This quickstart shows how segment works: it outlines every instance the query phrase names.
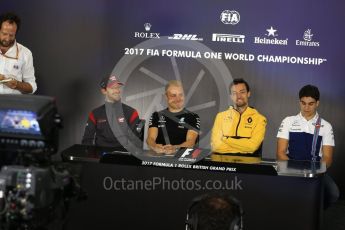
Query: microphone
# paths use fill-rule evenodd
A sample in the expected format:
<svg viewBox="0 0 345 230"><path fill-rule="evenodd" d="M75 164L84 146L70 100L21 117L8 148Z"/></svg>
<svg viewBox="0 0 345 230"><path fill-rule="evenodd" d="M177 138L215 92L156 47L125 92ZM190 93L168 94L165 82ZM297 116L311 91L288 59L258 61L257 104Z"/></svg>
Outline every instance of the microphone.
<svg viewBox="0 0 345 230"><path fill-rule="evenodd" d="M141 134L139 133L141 133L143 128L145 125L146 121L143 119L142 118L138 124L137 123L136 129L137 133Z"/></svg>

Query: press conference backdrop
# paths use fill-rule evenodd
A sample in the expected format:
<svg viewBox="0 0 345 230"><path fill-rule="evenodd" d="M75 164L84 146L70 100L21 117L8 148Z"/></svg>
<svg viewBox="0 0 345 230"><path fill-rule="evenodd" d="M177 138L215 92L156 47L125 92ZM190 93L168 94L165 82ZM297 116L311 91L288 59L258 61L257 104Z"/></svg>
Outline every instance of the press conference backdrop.
<svg viewBox="0 0 345 230"><path fill-rule="evenodd" d="M200 143L202 147L209 147L210 132L216 113L225 110L230 104L228 86L232 79L240 77L248 81L251 87L250 104L266 116L268 123L263 149L265 158L275 158L276 134L281 121L285 116L297 114L299 110L298 101L298 91L304 84L312 84L318 86L321 92L320 115L333 125L336 144L333 166L330 171L344 192L345 187L340 175L344 174L345 128L343 120L345 116L343 75L345 71L345 33L343 29L345 3L340 0L331 0L279 1L269 0L259 1L249 0L245 1L221 0L212 1L182 0L167 1L163 0L130 1L122 0L45 1L41 0L22 1L16 0L4 0L0 2L1 12L14 11L22 17L22 27L17 37L18 41L30 48L33 53L38 85L37 93L56 97L60 111L64 118L64 128L61 133L60 150L76 143L80 143L86 119L89 111L103 103L104 99L99 90L98 83L103 76L115 73L124 83L122 100L138 110L141 117L147 120L153 111L165 108L164 94L164 86L169 80L176 79L183 81L186 96L187 108L199 114L202 122Z"/></svg>

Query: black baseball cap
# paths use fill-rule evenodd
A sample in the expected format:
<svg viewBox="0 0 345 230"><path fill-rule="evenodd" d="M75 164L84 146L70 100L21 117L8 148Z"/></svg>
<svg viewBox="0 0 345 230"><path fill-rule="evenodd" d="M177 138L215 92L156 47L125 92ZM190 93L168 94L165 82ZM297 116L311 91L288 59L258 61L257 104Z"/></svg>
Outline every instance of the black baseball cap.
<svg viewBox="0 0 345 230"><path fill-rule="evenodd" d="M104 88L110 87L115 84L123 85L125 84L121 82L115 75L112 75L108 77L105 77L102 79L100 83L100 87L106 89Z"/></svg>

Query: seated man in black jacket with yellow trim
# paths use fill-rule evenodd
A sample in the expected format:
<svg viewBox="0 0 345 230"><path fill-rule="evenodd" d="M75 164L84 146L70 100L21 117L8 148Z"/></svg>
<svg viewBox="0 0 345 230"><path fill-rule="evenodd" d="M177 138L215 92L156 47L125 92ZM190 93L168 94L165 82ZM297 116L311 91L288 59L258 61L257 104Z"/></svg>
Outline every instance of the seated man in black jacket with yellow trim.
<svg viewBox="0 0 345 230"><path fill-rule="evenodd" d="M213 156L214 160L222 161L239 162L244 161L249 163L250 162L254 163L260 160L260 149L264 138L266 127L266 118L256 110L248 106L248 103L250 95L250 89L248 83L242 79L234 79L229 88L231 100L233 101L233 105L228 110L218 113L216 117L212 131L211 140L211 148L214 153Z"/></svg>

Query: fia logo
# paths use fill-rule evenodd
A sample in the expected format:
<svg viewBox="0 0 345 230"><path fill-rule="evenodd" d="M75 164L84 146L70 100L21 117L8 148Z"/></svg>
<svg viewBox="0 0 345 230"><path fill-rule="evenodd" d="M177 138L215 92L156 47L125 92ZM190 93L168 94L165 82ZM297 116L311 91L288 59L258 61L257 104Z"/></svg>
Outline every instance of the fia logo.
<svg viewBox="0 0 345 230"><path fill-rule="evenodd" d="M238 24L240 20L240 15L237 11L231 10L225 10L221 13L220 18L220 20L225 24L229 24L234 25Z"/></svg>

